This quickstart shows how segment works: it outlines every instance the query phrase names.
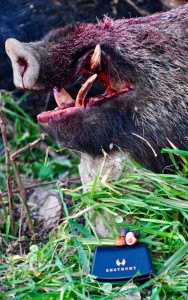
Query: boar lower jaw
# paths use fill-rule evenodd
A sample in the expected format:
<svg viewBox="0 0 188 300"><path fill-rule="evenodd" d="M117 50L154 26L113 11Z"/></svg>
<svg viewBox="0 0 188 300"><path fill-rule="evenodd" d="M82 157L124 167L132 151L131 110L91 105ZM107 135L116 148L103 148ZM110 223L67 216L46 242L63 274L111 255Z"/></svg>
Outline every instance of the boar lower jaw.
<svg viewBox="0 0 188 300"><path fill-rule="evenodd" d="M68 92L63 88L59 89L61 90L54 89L54 97L58 106L52 111L43 112L37 116L38 122L43 124L50 122L58 122L64 117L70 114L76 114L81 110L86 108L90 109L94 106L102 105L105 102L110 101L116 101L120 95L124 95L126 93L130 92L134 89L134 85L126 82L123 89L119 91L115 91L110 85L108 85L100 79L101 83L106 85L106 90L101 96L97 97L87 98L87 95L92 86L97 79L97 74L94 74L86 80L87 81L83 84L78 93L75 102L72 98Z"/></svg>

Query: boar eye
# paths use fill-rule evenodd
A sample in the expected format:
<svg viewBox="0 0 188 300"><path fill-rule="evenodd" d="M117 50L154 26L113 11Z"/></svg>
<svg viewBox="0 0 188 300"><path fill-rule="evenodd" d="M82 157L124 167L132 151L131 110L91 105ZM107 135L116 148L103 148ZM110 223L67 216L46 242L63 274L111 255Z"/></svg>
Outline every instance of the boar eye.
<svg viewBox="0 0 188 300"><path fill-rule="evenodd" d="M20 74L22 77L25 72L28 66L28 65L27 61L23 58L20 58L18 59L19 71Z"/></svg>

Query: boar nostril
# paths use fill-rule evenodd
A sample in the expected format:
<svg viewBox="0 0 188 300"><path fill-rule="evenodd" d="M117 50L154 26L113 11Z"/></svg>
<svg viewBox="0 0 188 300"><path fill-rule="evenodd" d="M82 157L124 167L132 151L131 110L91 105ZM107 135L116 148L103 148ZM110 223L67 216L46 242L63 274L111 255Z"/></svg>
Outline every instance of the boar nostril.
<svg viewBox="0 0 188 300"><path fill-rule="evenodd" d="M28 66L28 65L27 61L23 58L19 58L18 60L19 70L20 75L23 77L24 74Z"/></svg>
<svg viewBox="0 0 188 300"><path fill-rule="evenodd" d="M39 89L35 85L39 75L39 71L40 67L39 62L37 57L35 57L33 53L34 51L32 44L28 44L22 43L15 39L11 38L10 38L6 40L5 47L7 53L11 60L12 64L13 71L14 77L14 81L15 85L19 88L30 89Z"/></svg>

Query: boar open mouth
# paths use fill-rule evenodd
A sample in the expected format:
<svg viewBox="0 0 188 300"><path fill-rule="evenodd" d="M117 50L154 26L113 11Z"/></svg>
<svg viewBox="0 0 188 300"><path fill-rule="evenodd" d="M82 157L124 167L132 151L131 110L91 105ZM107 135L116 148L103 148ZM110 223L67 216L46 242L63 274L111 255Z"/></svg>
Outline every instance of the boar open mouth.
<svg viewBox="0 0 188 300"><path fill-rule="evenodd" d="M90 56L89 63L89 67L81 69L81 75L86 76L86 80L79 90L77 95L76 100L73 100L69 93L63 88L54 88L54 97L58 106L52 111L47 111L42 113L37 116L39 123L47 123L51 120L54 121L58 121L63 115L75 112L76 109L88 109L94 106L98 106L107 101L112 100L117 98L121 95L129 92L134 90L134 84L126 80L122 84L122 81L119 85L114 83L106 73L102 71L101 64L101 49L98 44L95 48L94 53ZM95 83L101 84L104 88L104 91L101 95L93 97L88 97L88 94Z"/></svg>
<svg viewBox="0 0 188 300"><path fill-rule="evenodd" d="M47 111L39 114L37 118L40 123L56 122L68 114L74 114L79 110L89 109L95 106L99 106L105 102L112 100L117 100L122 95L127 94L136 88L134 84L124 77L124 80L118 74L118 78L111 76L109 71L111 62L110 56L101 50L100 45L97 45L94 50L89 51L85 56L81 58L81 62L76 71L77 77L81 77L85 79L85 81L78 92L75 100L73 100L69 93L62 87L54 87L55 84L51 83L49 88L53 88L55 101L56 99L57 107L52 111ZM41 59L38 56L37 52L32 44L27 45L14 39L8 39L6 42L6 49L7 53L11 59L14 73L14 82L17 87L26 90L35 91L45 91L46 87L45 83L41 84L39 79L40 75L40 67L38 61ZM104 91L101 95L93 97L88 96L91 89L96 83L102 85Z"/></svg>

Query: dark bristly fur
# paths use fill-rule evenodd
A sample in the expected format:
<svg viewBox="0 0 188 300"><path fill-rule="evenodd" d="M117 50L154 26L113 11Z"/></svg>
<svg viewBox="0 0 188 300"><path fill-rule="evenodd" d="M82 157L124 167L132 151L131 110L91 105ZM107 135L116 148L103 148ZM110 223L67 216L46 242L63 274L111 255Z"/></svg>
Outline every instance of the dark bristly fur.
<svg viewBox="0 0 188 300"><path fill-rule="evenodd" d="M102 51L102 58L103 68L113 82L120 83L127 80L135 85L135 90L121 95L116 98L85 109L81 109L66 115L57 122L51 122L46 126L41 125L41 128L64 145L73 149L94 155L99 155L102 149L109 152L109 147L113 144L115 149L120 148L130 153L131 157L146 167L157 172L163 171L170 163L168 156L159 154L162 148L171 147L170 142L180 149L188 150L188 64L187 60L188 46L188 4L168 12L154 15L144 18L114 21L108 18L96 25L90 24L80 24L63 29L56 30L48 34L40 44L32 44L34 51L37 51L41 58L40 63L41 67L37 83L42 84L46 87L67 87L76 82L79 76L80 66L84 65L87 55L93 51L96 45L100 44Z"/></svg>

